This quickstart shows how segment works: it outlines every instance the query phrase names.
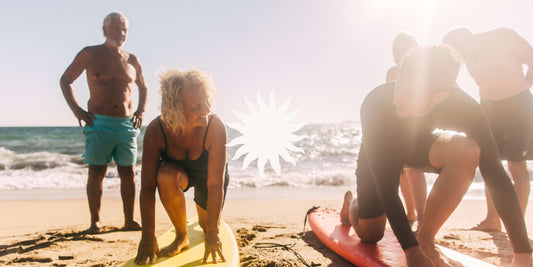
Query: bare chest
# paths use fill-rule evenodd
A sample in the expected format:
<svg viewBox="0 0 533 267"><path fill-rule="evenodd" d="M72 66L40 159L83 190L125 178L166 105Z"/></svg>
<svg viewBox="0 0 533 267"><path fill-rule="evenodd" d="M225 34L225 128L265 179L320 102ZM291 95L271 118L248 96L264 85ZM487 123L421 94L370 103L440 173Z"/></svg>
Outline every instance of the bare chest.
<svg viewBox="0 0 533 267"><path fill-rule="evenodd" d="M97 57L94 57L89 63L86 70L87 72L88 79L98 82L117 81L128 83L131 83L135 80L136 72L135 68L122 57L104 54Z"/></svg>
<svg viewBox="0 0 533 267"><path fill-rule="evenodd" d="M493 82L496 80L503 80L506 82L518 79L523 75L523 69L522 64L509 55L501 54L500 55L484 56L481 54L468 60L466 65L473 78L482 83L485 82Z"/></svg>

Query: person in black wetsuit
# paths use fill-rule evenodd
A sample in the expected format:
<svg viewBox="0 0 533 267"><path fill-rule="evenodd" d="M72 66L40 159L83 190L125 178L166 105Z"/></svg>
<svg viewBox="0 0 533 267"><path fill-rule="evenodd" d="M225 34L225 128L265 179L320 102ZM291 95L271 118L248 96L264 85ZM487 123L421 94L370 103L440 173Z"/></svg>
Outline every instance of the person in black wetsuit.
<svg viewBox="0 0 533 267"><path fill-rule="evenodd" d="M382 238L387 218L404 251L409 266L432 266L432 262L439 267L455 264L443 255L434 244L434 236L462 199L472 181L478 166L506 228L512 244L514 255L512 266L531 266L531 250L523 217L516 193L499 159L498 149L481 106L473 99L457 87L455 82L460 63L448 46L442 46L418 48L410 52L401 63L397 82L381 85L368 94L361 107L362 140L356 173L357 179L357 199L350 192L346 192L341 214L341 222L352 226L363 242L376 243ZM411 229L398 194L399 176L404 166L440 173L428 197L423 221L416 238ZM435 129L450 130L437 133Z"/></svg>
<svg viewBox="0 0 533 267"><path fill-rule="evenodd" d="M423 217L427 195L427 187L424 172L408 167L404 167L400 179L400 187L403 198L404 199L407 217L412 226L416 220L418 225L421 224ZM395 65L388 70L386 76L386 81L391 82L397 80L399 65L403 57L411 50L418 46L416 39L411 35L404 33L400 33L395 38L393 42L393 54Z"/></svg>
<svg viewBox="0 0 533 267"><path fill-rule="evenodd" d="M153 120L146 128L143 146L140 203L143 230L135 263L142 264L155 261L155 256L173 256L189 246L184 192L193 187L199 222L205 233L205 246L204 263L210 255L216 264L218 257L225 262L221 249L222 245L218 236L221 213L229 180L227 171L226 152L227 135L225 126L221 119L210 112L215 88L211 80L206 74L199 71L186 71L170 70L161 75L161 91L162 97L161 116ZM176 237L173 243L159 251L155 235L155 193L157 187L161 201L176 231Z"/></svg>

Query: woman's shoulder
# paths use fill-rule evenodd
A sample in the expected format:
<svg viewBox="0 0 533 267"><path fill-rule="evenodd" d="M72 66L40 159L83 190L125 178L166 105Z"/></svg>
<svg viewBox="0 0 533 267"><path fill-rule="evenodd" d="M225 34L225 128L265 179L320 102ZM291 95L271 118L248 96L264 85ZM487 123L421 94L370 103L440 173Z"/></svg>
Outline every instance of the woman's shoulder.
<svg viewBox="0 0 533 267"><path fill-rule="evenodd" d="M208 126L207 133L206 142L212 142L216 140L224 141L225 142L227 138L226 127L225 123L222 120L218 115L214 114L213 113L210 117L209 128Z"/></svg>
<svg viewBox="0 0 533 267"><path fill-rule="evenodd" d="M154 119L147 125L147 126L144 133L143 144L143 151L150 150L154 149L163 150L165 146L165 139L163 135L164 133L162 132L158 117Z"/></svg>
<svg viewBox="0 0 533 267"><path fill-rule="evenodd" d="M146 128L145 132L144 139L161 138L162 132L162 125L160 120L158 116L150 122Z"/></svg>
<svg viewBox="0 0 533 267"><path fill-rule="evenodd" d="M155 129L160 129L160 117L158 116L152 120L148 125L146 128L146 131L153 131Z"/></svg>
<svg viewBox="0 0 533 267"><path fill-rule="evenodd" d="M225 125L222 119L216 114L211 114L209 115L210 125L212 124Z"/></svg>

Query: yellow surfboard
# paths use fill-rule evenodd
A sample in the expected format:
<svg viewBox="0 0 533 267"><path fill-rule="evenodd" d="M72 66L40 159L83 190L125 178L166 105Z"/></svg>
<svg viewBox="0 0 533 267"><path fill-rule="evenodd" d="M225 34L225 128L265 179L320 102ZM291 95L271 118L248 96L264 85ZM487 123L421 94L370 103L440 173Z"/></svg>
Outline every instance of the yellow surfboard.
<svg viewBox="0 0 533 267"><path fill-rule="evenodd" d="M156 263L152 264L138 265L134 263L135 256L125 263L124 267L135 266L156 266L160 267L167 266L181 266L185 267L200 266L225 267L235 267L239 266L239 256L238 247L235 239L229 226L222 220L221 221L219 229L219 236L221 240L223 248L223 254L227 262L221 262L217 254L217 259L219 263L213 265L211 255L208 259L208 263L204 264L202 262L205 250L204 249L204 234L202 229L200 226L196 217L188 219L189 248L172 257L158 257ZM172 228L166 232L157 239L159 248L167 247L175 238L175 230Z"/></svg>

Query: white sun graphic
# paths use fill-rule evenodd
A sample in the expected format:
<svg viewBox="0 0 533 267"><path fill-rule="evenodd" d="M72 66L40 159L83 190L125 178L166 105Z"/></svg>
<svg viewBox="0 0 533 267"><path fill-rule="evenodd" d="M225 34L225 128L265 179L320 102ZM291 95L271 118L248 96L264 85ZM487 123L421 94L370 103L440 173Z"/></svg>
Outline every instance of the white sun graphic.
<svg viewBox="0 0 533 267"><path fill-rule="evenodd" d="M289 153L289 151L303 153L304 151L292 143L303 139L306 136L298 136L292 133L303 127L303 124L291 122L300 111L297 110L287 113L291 98L285 100L281 106L277 108L274 92L272 90L268 104L263 101L259 91L257 95L258 106L255 105L245 97L245 102L249 110L249 114L240 113L234 110L235 115L241 120L242 124L230 124L228 125L243 134L226 145L230 147L241 145L237 150L232 160L238 159L246 154L243 162L242 169L246 169L253 160L257 159L257 166L260 176L264 178L264 170L267 160L278 176L281 174L281 167L279 157L292 164L295 165L296 161Z"/></svg>

